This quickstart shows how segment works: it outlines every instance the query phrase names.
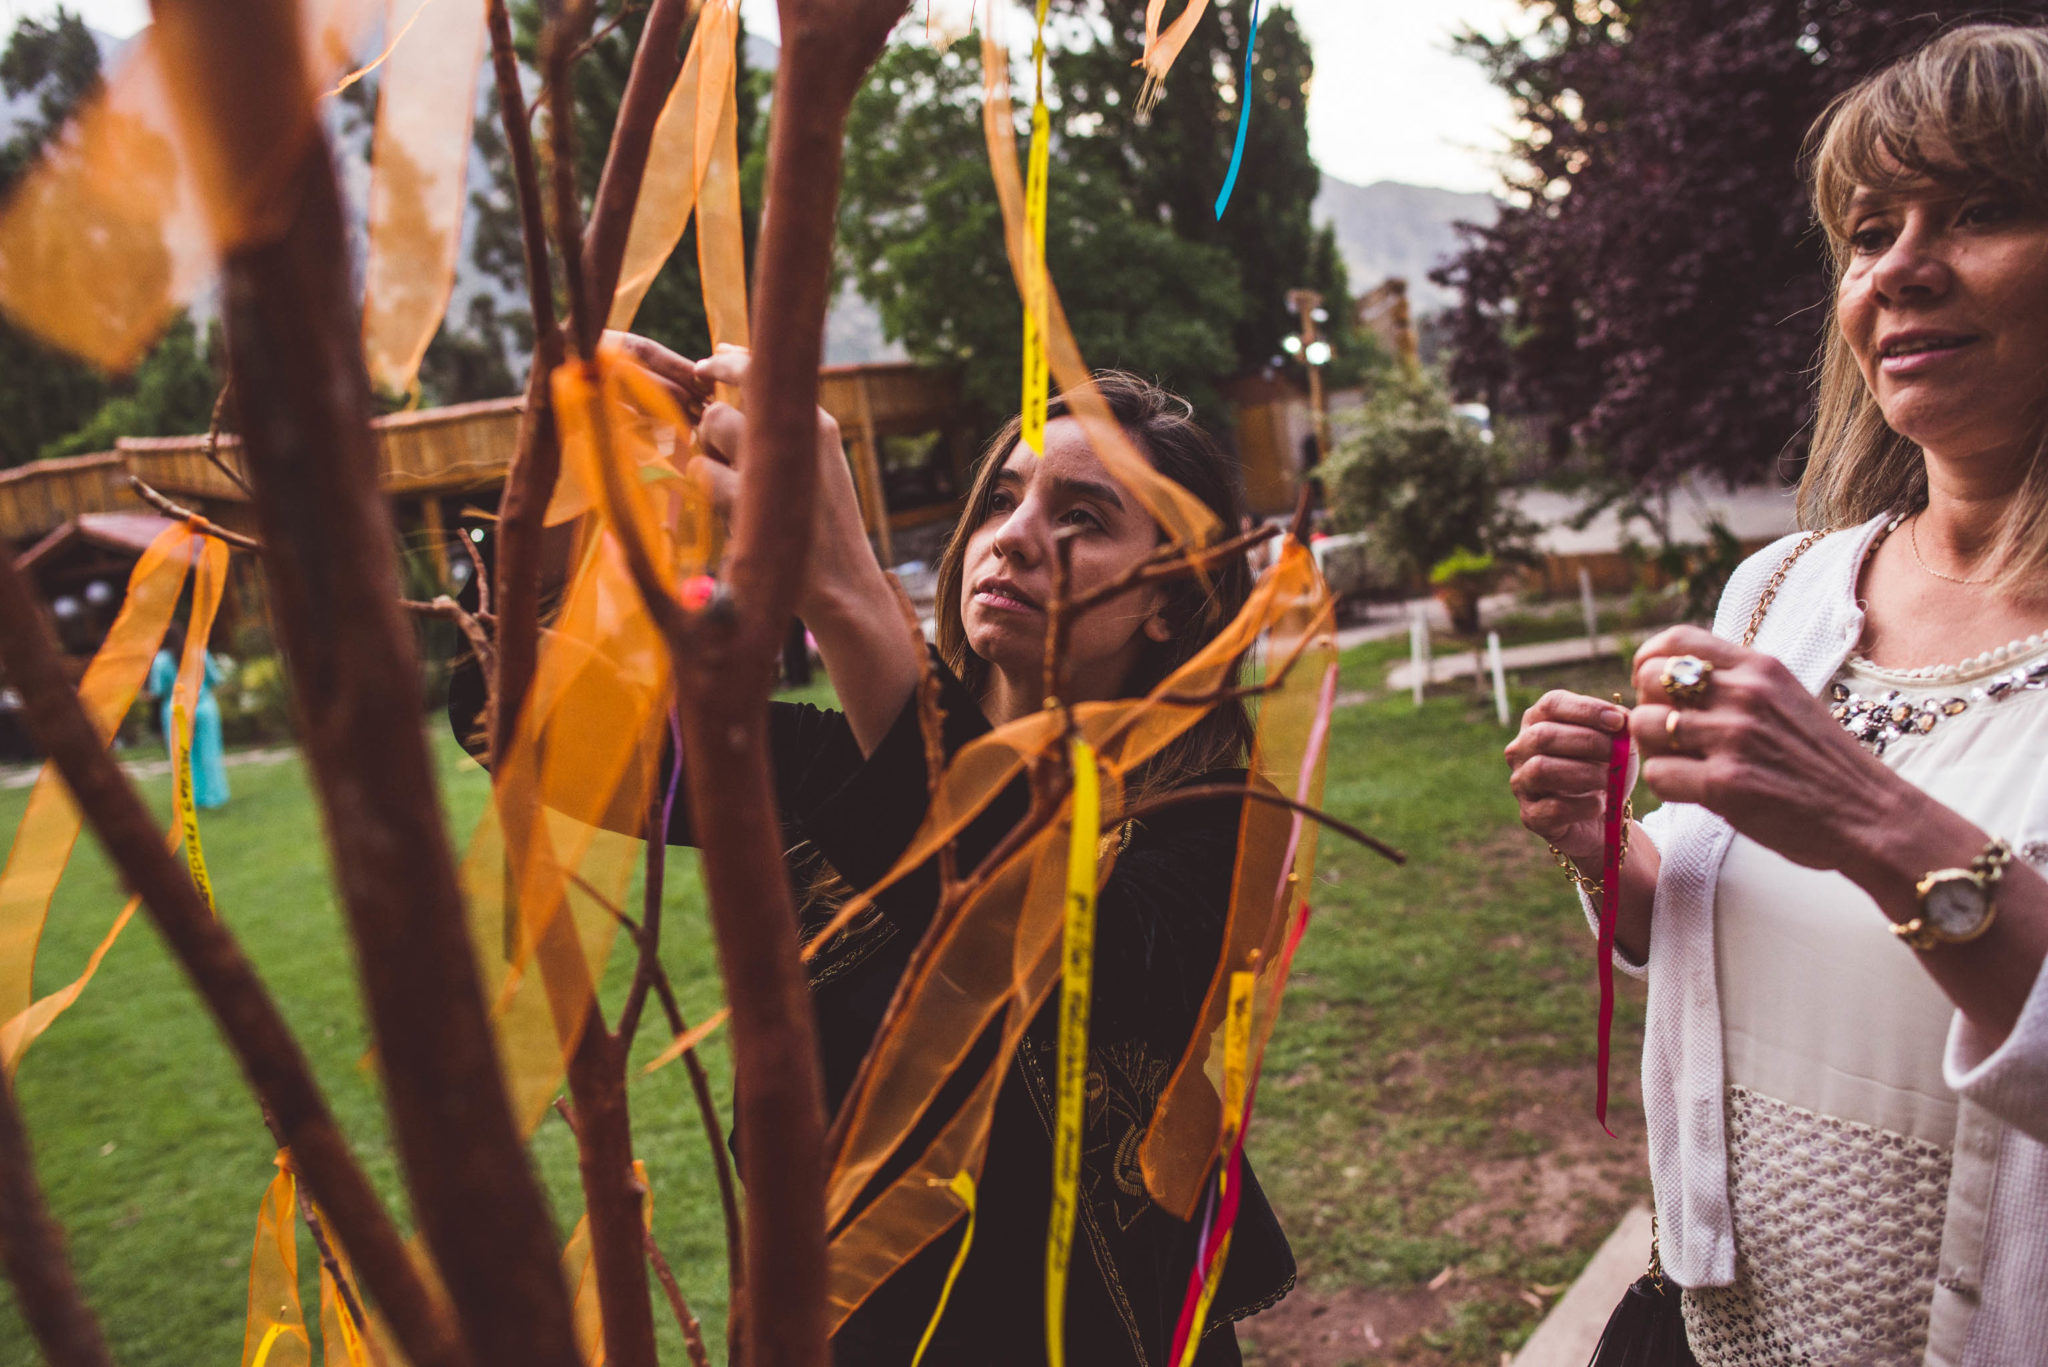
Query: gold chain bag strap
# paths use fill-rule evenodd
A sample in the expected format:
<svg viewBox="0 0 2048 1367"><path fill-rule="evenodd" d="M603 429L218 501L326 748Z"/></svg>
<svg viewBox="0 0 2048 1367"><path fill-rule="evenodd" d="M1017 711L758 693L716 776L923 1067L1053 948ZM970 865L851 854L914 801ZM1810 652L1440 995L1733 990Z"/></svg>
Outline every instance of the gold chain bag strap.
<svg viewBox="0 0 2048 1367"><path fill-rule="evenodd" d="M1753 647L1768 612L1795 563L1810 549L1829 533L1826 529L1808 532L1793 548L1773 573L1752 613L1741 643L1745 649Z"/></svg>
<svg viewBox="0 0 2048 1367"><path fill-rule="evenodd" d="M1698 1367L1685 1335L1682 1308L1682 1288L1665 1276L1658 1246L1656 1219L1653 1211L1649 1265L1644 1275L1629 1287L1607 1323L1589 1367ZM1816 530L1803 536L1769 578L1747 625L1741 645L1752 649L1768 612L1797 560L1828 533Z"/></svg>

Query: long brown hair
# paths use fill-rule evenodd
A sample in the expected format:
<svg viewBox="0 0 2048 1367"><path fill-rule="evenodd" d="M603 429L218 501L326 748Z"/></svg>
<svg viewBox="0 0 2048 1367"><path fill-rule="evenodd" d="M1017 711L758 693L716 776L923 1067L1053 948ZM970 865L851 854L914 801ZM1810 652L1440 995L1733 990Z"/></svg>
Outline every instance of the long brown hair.
<svg viewBox="0 0 2048 1367"><path fill-rule="evenodd" d="M2037 210L2048 208L2048 29L1979 22L1956 28L1857 85L1835 101L1809 134L1806 154L1814 211L1828 239L1836 281L1850 259L1848 211L1860 187L1893 188L1929 182L1959 189L2000 186ZM1798 499L1801 522L1812 529L1855 526L1884 513L1908 513L1927 504L1927 475L1923 451L1887 424L1841 332L1832 301L1821 360L1815 435ZM2006 511L1991 551L1999 568L1995 583L2007 589L2048 581L2048 429L2035 433L2033 460Z"/></svg>
<svg viewBox="0 0 2048 1367"><path fill-rule="evenodd" d="M1155 469L1198 498L1232 535L1243 520L1243 498L1237 465L1196 420L1190 403L1163 387L1124 371L1097 371L1092 386ZM1205 583L1191 575L1165 581L1163 613L1171 630L1163 643L1149 640L1121 690L1124 697L1142 696L1197 654L1244 608L1254 581L1247 558L1239 554L1213 570ZM978 697L987 689L990 665L968 646L960 609L967 549L971 536L989 517L997 479L1021 438L1021 420L1013 417L987 445L969 492L963 514L939 562L935 606L937 649L951 670ZM1218 769L1242 767L1249 752L1253 726L1241 700L1220 704L1146 765L1142 781L1130 786L1155 791ZM1054 397L1048 415L1053 419L1072 415L1067 395ZM1224 684L1238 684L1242 660L1233 663Z"/></svg>

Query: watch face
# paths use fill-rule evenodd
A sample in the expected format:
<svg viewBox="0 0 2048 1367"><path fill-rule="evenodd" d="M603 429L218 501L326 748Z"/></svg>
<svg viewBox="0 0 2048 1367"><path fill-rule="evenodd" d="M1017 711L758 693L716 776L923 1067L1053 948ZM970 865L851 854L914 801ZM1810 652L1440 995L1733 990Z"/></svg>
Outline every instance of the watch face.
<svg viewBox="0 0 2048 1367"><path fill-rule="evenodd" d="M1984 891L1974 879L1966 876L1951 876L1936 882L1928 891L1923 901L1923 916L1937 931L1949 936L1965 936L1976 930L1985 913L1986 899Z"/></svg>

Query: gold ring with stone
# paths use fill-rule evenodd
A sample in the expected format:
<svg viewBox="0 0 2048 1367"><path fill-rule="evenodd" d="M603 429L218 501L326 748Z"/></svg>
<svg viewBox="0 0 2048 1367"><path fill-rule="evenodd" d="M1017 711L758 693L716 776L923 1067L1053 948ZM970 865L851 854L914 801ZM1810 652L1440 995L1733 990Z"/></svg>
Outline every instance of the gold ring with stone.
<svg viewBox="0 0 2048 1367"><path fill-rule="evenodd" d="M1683 655L1669 659L1659 680L1663 689L1675 706L1699 706L1705 703L1709 693L1714 665L1694 655Z"/></svg>

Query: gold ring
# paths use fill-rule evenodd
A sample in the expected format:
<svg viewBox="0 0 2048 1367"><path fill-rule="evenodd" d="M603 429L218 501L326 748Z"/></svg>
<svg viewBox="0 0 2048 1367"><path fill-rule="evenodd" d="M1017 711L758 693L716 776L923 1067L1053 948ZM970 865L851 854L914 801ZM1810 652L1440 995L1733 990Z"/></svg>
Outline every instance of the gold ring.
<svg viewBox="0 0 2048 1367"><path fill-rule="evenodd" d="M1680 751L1682 747L1678 739L1678 728L1681 714L1678 709L1674 708L1668 712L1664 727L1670 747L1673 751Z"/></svg>
<svg viewBox="0 0 2048 1367"><path fill-rule="evenodd" d="M1683 655L1669 659L1659 680L1663 689L1675 706L1696 706L1705 704L1709 693L1714 665L1694 655Z"/></svg>

